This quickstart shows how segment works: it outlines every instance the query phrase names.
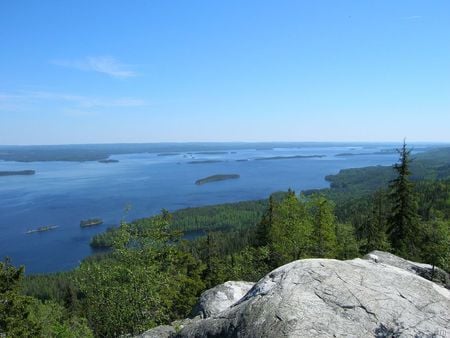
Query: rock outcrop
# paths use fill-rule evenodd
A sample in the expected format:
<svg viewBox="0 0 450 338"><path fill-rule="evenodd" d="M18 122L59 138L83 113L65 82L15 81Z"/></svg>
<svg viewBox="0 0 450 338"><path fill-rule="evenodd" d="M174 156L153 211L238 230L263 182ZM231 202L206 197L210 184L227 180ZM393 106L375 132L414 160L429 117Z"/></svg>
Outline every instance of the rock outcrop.
<svg viewBox="0 0 450 338"><path fill-rule="evenodd" d="M239 281L228 281L202 293L198 302L193 311L193 317L206 318L219 314L229 308L240 300L253 287L255 283Z"/></svg>
<svg viewBox="0 0 450 338"><path fill-rule="evenodd" d="M450 333L450 291L411 272L408 268L394 266L382 262L381 254L377 251L378 261L359 259L344 261L328 259L310 259L295 261L274 270L259 281L237 303L218 313L212 313L209 318L189 320L178 326L176 331L160 337L447 337Z"/></svg>
<svg viewBox="0 0 450 338"><path fill-rule="evenodd" d="M418 275L429 280L433 280L435 282L448 288L450 287L450 278L448 273L441 269L437 267L433 268L430 264L419 263L407 260L387 252L375 250L366 255L364 258L379 263L381 263L397 267Z"/></svg>

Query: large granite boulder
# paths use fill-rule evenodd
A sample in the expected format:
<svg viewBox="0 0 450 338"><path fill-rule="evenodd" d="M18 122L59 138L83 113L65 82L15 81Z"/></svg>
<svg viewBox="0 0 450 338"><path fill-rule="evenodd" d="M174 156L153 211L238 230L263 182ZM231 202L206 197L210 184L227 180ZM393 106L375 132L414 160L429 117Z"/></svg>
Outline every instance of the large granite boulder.
<svg viewBox="0 0 450 338"><path fill-rule="evenodd" d="M438 337L450 332L450 291L417 275L397 267L360 259L345 261L322 259L308 259L293 262L274 270L258 282L237 304L217 315L186 325L177 333L177 337L383 337L389 336L420 337Z"/></svg>
<svg viewBox="0 0 450 338"><path fill-rule="evenodd" d="M378 264L374 258L343 261L324 259L308 259L291 262L271 272L254 285L245 296L233 305L220 312L210 311L210 317L203 319L198 318L186 321L180 326L161 337L448 337L450 332L450 291L439 285L421 277L407 268L390 265L385 261L380 264L380 252L371 254L378 257ZM218 293L211 292L211 297ZM210 298L209 304L214 303Z"/></svg>
<svg viewBox="0 0 450 338"><path fill-rule="evenodd" d="M202 293L196 306L195 306L192 314L194 317L207 318L211 316L219 314L233 305L237 302L253 287L255 283L239 281L228 281Z"/></svg>

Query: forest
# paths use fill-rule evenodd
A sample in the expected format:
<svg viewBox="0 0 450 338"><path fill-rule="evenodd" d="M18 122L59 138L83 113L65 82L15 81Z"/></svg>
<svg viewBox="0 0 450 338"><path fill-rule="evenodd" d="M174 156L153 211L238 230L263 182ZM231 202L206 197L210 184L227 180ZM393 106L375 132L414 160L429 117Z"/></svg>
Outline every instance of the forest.
<svg viewBox="0 0 450 338"><path fill-rule="evenodd" d="M391 167L374 167L344 170L337 175L328 177L331 188L297 193L292 190L273 194L266 200L244 202L180 210L171 213L164 209L158 216L125 223L93 238L92 247L109 247L109 252L87 258L75 270L55 274L24 276L24 267L15 267L6 259L0 264L0 298L7 300L0 303L0 332L6 332L13 337L57 336L72 337L115 337L127 334L137 334L152 327L187 317L201 292L227 280L256 281L276 267L298 259L315 257L349 259L363 255L375 249L392 252L404 258L427 263L450 272L450 148L434 150L413 156L405 143L399 151L399 160ZM183 233L193 230L205 231L205 235L194 240L183 240ZM437 271L430 279L442 278Z"/></svg>

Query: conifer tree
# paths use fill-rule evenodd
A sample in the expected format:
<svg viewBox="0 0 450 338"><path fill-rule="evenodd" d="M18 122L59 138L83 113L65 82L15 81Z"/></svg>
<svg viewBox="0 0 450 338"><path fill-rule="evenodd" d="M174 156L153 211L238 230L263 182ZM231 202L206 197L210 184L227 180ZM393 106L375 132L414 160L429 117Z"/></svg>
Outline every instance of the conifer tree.
<svg viewBox="0 0 450 338"><path fill-rule="evenodd" d="M400 255L410 258L414 258L417 253L416 242L416 237L418 234L418 219L417 204L413 189L413 185L410 179L411 150L408 148L404 140L402 148L398 150L400 157L399 162L394 165L394 169L398 175L390 184L390 196L392 207L388 220L388 235L394 252Z"/></svg>
<svg viewBox="0 0 450 338"><path fill-rule="evenodd" d="M324 197L319 195L315 195L310 202L310 212L312 219L312 233L311 252L314 257L332 258L336 257L337 244L336 235L336 221L333 208L333 204Z"/></svg>
<svg viewBox="0 0 450 338"><path fill-rule="evenodd" d="M273 265L278 266L307 256L307 251L309 247L311 228L311 223L307 214L304 204L300 203L294 192L290 189L287 195L281 203L277 204L273 215L272 224L269 234L270 244L273 260Z"/></svg>
<svg viewBox="0 0 450 338"><path fill-rule="evenodd" d="M361 249L365 253L375 250L387 250L389 246L388 240L386 235L387 211L387 203L385 193L379 189L372 195L372 210L367 220L364 225L363 234L363 241Z"/></svg>
<svg viewBox="0 0 450 338"><path fill-rule="evenodd" d="M432 265L431 280L433 280L435 276L435 266L438 266L448 271L450 264L450 221L434 220L424 228L424 243L422 251L422 255L425 262Z"/></svg>
<svg viewBox="0 0 450 338"><path fill-rule="evenodd" d="M273 217L276 205L275 199L272 194L269 198L269 206L260 222L257 224L256 233L256 238L255 243L257 247L265 246L269 244L269 235L270 231L273 221Z"/></svg>

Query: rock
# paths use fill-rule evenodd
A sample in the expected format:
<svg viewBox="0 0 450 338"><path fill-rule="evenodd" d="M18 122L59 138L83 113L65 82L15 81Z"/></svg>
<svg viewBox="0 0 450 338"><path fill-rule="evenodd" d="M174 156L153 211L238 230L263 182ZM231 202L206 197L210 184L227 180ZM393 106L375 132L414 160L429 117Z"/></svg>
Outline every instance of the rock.
<svg viewBox="0 0 450 338"><path fill-rule="evenodd" d="M306 259L293 262L278 268L261 279L240 301L221 312L185 325L175 336L180 337L386 337L444 337L450 333L450 291L401 267L360 259L345 261L326 259ZM376 252L382 262L384 256ZM211 313L220 310L217 306ZM215 304L210 299L208 304Z"/></svg>
<svg viewBox="0 0 450 338"><path fill-rule="evenodd" d="M198 302L194 309L192 314L194 317L198 316L201 318L206 318L220 313L232 306L242 298L254 285L254 283L239 281L228 281L202 293Z"/></svg>
<svg viewBox="0 0 450 338"><path fill-rule="evenodd" d="M138 336L135 338L169 338L174 336L176 332L174 327L172 326L166 325L162 325L149 330Z"/></svg>
<svg viewBox="0 0 450 338"><path fill-rule="evenodd" d="M428 264L419 263L407 260L390 253L381 251L375 250L364 256L364 259L371 260L375 262L389 265L397 267L418 275L429 280L433 280L435 282L448 288L450 287L450 277L448 273L441 269L435 266L433 273L433 267Z"/></svg>
<svg viewBox="0 0 450 338"><path fill-rule="evenodd" d="M364 259L375 261L373 262L378 263L379 259L380 258L376 255L372 253L367 254L364 258L366 258Z"/></svg>
<svg viewBox="0 0 450 338"><path fill-rule="evenodd" d="M163 325L155 327L141 334L142 335L135 336L135 338L168 338L175 337L175 333L180 330L185 326L193 323L201 319L198 317L193 319L189 318L180 320L176 320L171 323L171 325Z"/></svg>

